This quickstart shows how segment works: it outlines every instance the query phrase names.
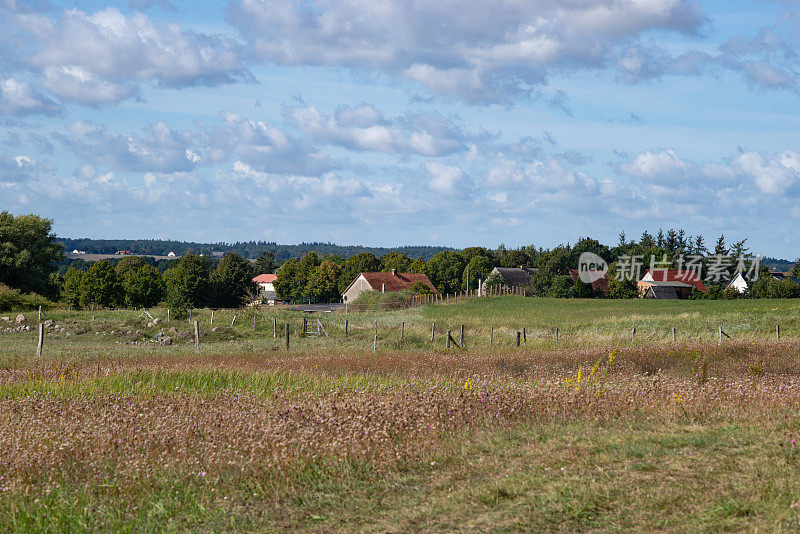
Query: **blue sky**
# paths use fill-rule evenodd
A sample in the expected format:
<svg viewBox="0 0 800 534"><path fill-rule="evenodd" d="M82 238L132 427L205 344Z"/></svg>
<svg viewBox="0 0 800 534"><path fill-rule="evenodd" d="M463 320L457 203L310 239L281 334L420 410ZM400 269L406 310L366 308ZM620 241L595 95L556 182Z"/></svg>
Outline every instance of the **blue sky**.
<svg viewBox="0 0 800 534"><path fill-rule="evenodd" d="M115 3L0 0L0 206L15 213L37 213L54 219L59 236L105 238L169 238L206 241L273 240L286 243L311 241L390 246L402 244L552 246L588 235L613 243L621 229L631 236L672 226L713 239L722 232L734 240L748 237L753 252L790 258L800 256L796 229L800 220L800 57L800 1L577 0L437 1L361 0L235 0L225 3L136 0Z"/></svg>

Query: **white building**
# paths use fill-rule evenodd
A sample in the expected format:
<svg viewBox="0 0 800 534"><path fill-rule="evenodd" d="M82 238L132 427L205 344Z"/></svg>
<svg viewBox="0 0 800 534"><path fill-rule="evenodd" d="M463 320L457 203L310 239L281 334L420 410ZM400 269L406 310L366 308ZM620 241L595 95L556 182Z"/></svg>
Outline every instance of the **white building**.
<svg viewBox="0 0 800 534"><path fill-rule="evenodd" d="M726 287L726 289L730 288L734 289L740 293L746 292L749 287L749 285L744 277L741 272L737 274Z"/></svg>

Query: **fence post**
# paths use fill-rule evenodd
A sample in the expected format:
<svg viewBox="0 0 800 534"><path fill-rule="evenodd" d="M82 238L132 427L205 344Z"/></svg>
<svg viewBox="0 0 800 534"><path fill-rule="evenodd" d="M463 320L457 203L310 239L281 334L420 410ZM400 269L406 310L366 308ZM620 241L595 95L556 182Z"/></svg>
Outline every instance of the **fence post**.
<svg viewBox="0 0 800 534"><path fill-rule="evenodd" d="M721 344L722 340L722 329L721 325L719 325L718 330L718 343Z"/></svg>
<svg viewBox="0 0 800 534"><path fill-rule="evenodd" d="M523 343L526 343L527 341L527 332L526 327L523 327L522 333L522 337Z"/></svg>
<svg viewBox="0 0 800 534"><path fill-rule="evenodd" d="M256 315L254 311L253 318L253 331L256 332Z"/></svg>
<svg viewBox="0 0 800 534"><path fill-rule="evenodd" d="M376 319L375 324L374 338L373 345L373 352L376 352L377 347L378 335L378 324Z"/></svg>
<svg viewBox="0 0 800 534"><path fill-rule="evenodd" d="M231 323L231 327L233 327L235 323L237 317L235 314L234 316Z"/></svg>
<svg viewBox="0 0 800 534"><path fill-rule="evenodd" d="M38 311L38 321L41 322L42 310L41 304L40 306L39 304Z"/></svg>
<svg viewBox="0 0 800 534"><path fill-rule="evenodd" d="M779 341L780 339L780 325L776 325L776 341Z"/></svg>
<svg viewBox="0 0 800 534"><path fill-rule="evenodd" d="M41 357L43 354L44 330L44 324L39 322L38 329L38 339L36 355L37 357Z"/></svg>
<svg viewBox="0 0 800 534"><path fill-rule="evenodd" d="M213 326L214 322L214 309L213 311L212 309L211 314L210 324Z"/></svg>
<svg viewBox="0 0 800 534"><path fill-rule="evenodd" d="M305 317L303 317L302 332L304 338L307 334L307 318Z"/></svg>
<svg viewBox="0 0 800 534"><path fill-rule="evenodd" d="M273 338L276 338L277 336L277 318L274 317L273 320Z"/></svg>
<svg viewBox="0 0 800 534"><path fill-rule="evenodd" d="M435 334L435 322L433 322L432 325L431 332L431 336L430 341L433 342L434 342Z"/></svg>
<svg viewBox="0 0 800 534"><path fill-rule="evenodd" d="M519 347L520 347L521 343L521 333L520 331L516 331L516 346Z"/></svg>
<svg viewBox="0 0 800 534"><path fill-rule="evenodd" d="M464 340L465 326L462 324L460 327L460 340L459 344L463 350L464 346Z"/></svg>
<svg viewBox="0 0 800 534"><path fill-rule="evenodd" d="M672 342L674 343L676 340L676 329L674 325L671 330L672 336Z"/></svg>
<svg viewBox="0 0 800 534"><path fill-rule="evenodd" d="M633 341L635 337L636 329L636 327L634 326L631 331L631 340Z"/></svg>
<svg viewBox="0 0 800 534"><path fill-rule="evenodd" d="M297 320L296 316L293 320L294 324L294 336L297 337Z"/></svg>
<svg viewBox="0 0 800 534"><path fill-rule="evenodd" d="M347 337L349 332L349 319L346 319L345 324L345 337Z"/></svg>
<svg viewBox="0 0 800 534"><path fill-rule="evenodd" d="M446 343L446 347L447 349L451 348L451 331L449 330L447 330Z"/></svg>
<svg viewBox="0 0 800 534"><path fill-rule="evenodd" d="M402 322L401 323L401 336L400 338L402 342L404 339L404 325L405 325L404 321Z"/></svg>
<svg viewBox="0 0 800 534"><path fill-rule="evenodd" d="M171 322L170 321L170 310L168 307L167 312L167 323Z"/></svg>
<svg viewBox="0 0 800 534"><path fill-rule="evenodd" d="M284 340L285 350L288 351L290 350L290 329L291 325L288 321L285 325L284 336Z"/></svg>
<svg viewBox="0 0 800 534"><path fill-rule="evenodd" d="M199 328L198 321L194 321L194 326L195 348L195 352L198 353L199 351Z"/></svg>
<svg viewBox="0 0 800 534"><path fill-rule="evenodd" d="M490 346L494 345L493 344L493 327L491 327L490 330Z"/></svg>
<svg viewBox="0 0 800 534"><path fill-rule="evenodd" d="M555 343L558 344L559 338L559 329L560 328L556 327L555 334Z"/></svg>

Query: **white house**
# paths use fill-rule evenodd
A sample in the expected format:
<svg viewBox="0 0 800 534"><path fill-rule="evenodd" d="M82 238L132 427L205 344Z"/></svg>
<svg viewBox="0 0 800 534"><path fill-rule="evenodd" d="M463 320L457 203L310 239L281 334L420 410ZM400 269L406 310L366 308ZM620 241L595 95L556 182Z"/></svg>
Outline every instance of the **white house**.
<svg viewBox="0 0 800 534"><path fill-rule="evenodd" d="M176 255L174 251L170 251L167 255L169 257L176 257Z"/></svg>
<svg viewBox="0 0 800 534"><path fill-rule="evenodd" d="M742 273L738 273L730 282L726 287L726 289L730 288L734 289L740 293L744 293L749 287L747 282Z"/></svg>
<svg viewBox="0 0 800 534"><path fill-rule="evenodd" d="M258 285L259 289L259 299L269 305L281 304L285 301L277 298L277 294L273 283L277 280L277 274L262 274L253 278L252 281Z"/></svg>

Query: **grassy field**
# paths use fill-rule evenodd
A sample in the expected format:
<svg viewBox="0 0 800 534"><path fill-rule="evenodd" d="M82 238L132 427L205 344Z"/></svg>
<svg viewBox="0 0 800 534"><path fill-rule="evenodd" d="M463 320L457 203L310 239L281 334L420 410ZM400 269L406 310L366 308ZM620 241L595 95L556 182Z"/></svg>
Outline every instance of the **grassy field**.
<svg viewBox="0 0 800 534"><path fill-rule="evenodd" d="M672 302L527 299L506 297L374 314L320 314L329 336L294 337L293 325L300 312L276 311L251 311L216 311L213 332L208 309L192 312L201 325L200 351L196 354L188 320L146 326L152 319L133 311L78 312L54 310L43 357L35 357L36 331L7 332L16 314L0 334L0 529L10 531L244 531L263 530L407 532L412 531L742 531L798 531L800 522L800 306L791 301ZM464 324L466 350L444 350L443 333ZM273 320L291 324L291 351L283 350L282 332L273 338ZM160 331L173 338L171 346L152 342ZM516 348L516 332L524 327L529 339ZM719 325L732 337L716 342ZM373 353L375 320L380 340ZM431 323L436 322L436 339L430 343ZM783 338L774 338L779 323Z"/></svg>

